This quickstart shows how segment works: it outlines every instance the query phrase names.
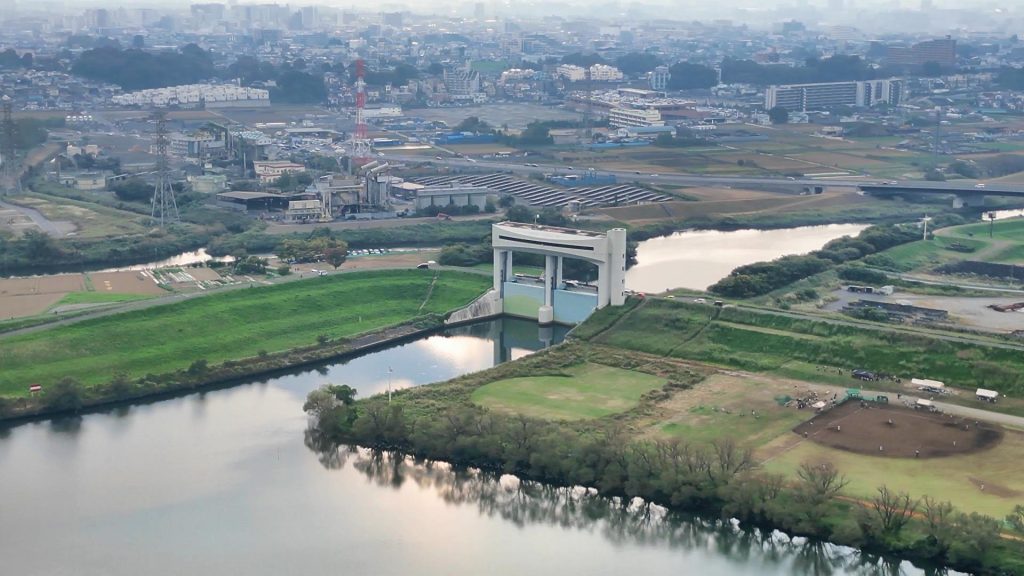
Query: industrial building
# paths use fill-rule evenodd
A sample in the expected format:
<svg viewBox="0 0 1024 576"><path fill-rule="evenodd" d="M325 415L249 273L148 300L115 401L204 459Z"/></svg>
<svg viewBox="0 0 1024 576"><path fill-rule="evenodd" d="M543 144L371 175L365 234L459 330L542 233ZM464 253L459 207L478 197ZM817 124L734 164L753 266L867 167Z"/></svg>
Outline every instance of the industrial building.
<svg viewBox="0 0 1024 576"><path fill-rule="evenodd" d="M904 80L892 78L881 80L839 82L790 85L775 85L767 88L765 94L765 110L780 107L793 112L803 112L838 106L871 106L882 103L898 106L904 99Z"/></svg>
<svg viewBox="0 0 1024 576"><path fill-rule="evenodd" d="M305 165L295 163L288 161L253 161L254 172L262 184L267 184L271 183L285 173L293 173L305 171Z"/></svg>
<svg viewBox="0 0 1024 576"><path fill-rule="evenodd" d="M484 187L451 184L442 186L426 186L415 190L415 204L416 210L424 210L432 207L443 208L450 205L461 207L472 205L477 206L482 213L489 197L493 198L498 195L489 188Z"/></svg>

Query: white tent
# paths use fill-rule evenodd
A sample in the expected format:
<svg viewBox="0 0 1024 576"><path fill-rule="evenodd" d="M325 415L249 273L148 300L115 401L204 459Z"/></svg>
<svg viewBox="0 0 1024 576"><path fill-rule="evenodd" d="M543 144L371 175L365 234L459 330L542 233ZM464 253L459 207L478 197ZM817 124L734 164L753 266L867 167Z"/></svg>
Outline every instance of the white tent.
<svg viewBox="0 0 1024 576"><path fill-rule="evenodd" d="M932 391L941 392L945 391L945 385L943 382L934 380L913 378L911 381L912 384L920 389L924 389Z"/></svg>
<svg viewBox="0 0 1024 576"><path fill-rule="evenodd" d="M979 400L983 400L991 402L995 402L999 395L1000 394L996 391L980 388L976 389L976 396Z"/></svg>

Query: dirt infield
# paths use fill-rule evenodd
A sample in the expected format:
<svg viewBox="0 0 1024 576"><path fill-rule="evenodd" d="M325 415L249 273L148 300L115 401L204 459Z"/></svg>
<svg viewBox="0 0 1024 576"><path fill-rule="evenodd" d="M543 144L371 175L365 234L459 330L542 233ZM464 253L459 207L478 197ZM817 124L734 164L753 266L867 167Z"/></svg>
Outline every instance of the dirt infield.
<svg viewBox="0 0 1024 576"><path fill-rule="evenodd" d="M860 454L898 458L932 458L975 453L992 448L1001 442L1005 433L1000 427L943 414L924 412L900 406L881 405L870 402L848 401L805 422L793 429L794 433L826 446Z"/></svg>

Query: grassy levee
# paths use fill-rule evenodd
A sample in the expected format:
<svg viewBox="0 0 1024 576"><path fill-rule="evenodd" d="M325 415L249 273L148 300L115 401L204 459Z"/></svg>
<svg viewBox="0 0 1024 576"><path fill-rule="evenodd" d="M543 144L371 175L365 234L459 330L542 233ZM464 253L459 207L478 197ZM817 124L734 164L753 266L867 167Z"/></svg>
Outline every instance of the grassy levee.
<svg viewBox="0 0 1024 576"><path fill-rule="evenodd" d="M99 318L4 340L0 350L0 398L24 396L30 383L48 384L69 376L88 387L108 382L120 372L131 378L183 370L199 359L211 364L315 345L322 336L334 340L408 321L419 316L444 313L468 303L486 289L489 279L483 276L444 271L436 274L412 269L347 274L225 293Z"/></svg>
<svg viewBox="0 0 1024 576"><path fill-rule="evenodd" d="M792 362L860 368L907 377L925 377L940 380L961 388L986 387L1015 397L1024 394L1024 353L1018 349L984 345L983 341L969 343L942 339L925 334L885 328L877 329L803 318L744 308L725 308L715 317L712 307L668 300L652 300L595 338L596 342L622 348L759 371L785 370Z"/></svg>

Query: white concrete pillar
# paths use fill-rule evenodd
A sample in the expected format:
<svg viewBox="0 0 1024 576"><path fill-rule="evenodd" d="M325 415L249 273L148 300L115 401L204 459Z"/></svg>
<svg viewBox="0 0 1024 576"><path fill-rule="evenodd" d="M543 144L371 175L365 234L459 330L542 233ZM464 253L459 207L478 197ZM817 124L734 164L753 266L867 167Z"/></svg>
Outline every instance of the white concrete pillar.
<svg viewBox="0 0 1024 576"><path fill-rule="evenodd" d="M555 280L555 285L556 289L561 289L563 286L563 260L564 260L562 256L558 256L557 259L556 271Z"/></svg>
<svg viewBox="0 0 1024 576"><path fill-rule="evenodd" d="M610 300L609 279L609 264L605 263L600 263L598 266L598 294L597 309L600 309L608 305Z"/></svg>
<svg viewBox="0 0 1024 576"><path fill-rule="evenodd" d="M624 304L625 298L626 254L626 229L616 228L607 232L609 249L608 262L608 275L609 303L614 306L620 306Z"/></svg>
<svg viewBox="0 0 1024 576"><path fill-rule="evenodd" d="M553 306L553 299L554 289L556 288L555 279L556 256L546 255L545 260L544 287L544 304L547 306Z"/></svg>
<svg viewBox="0 0 1024 576"><path fill-rule="evenodd" d="M505 250L493 250L493 287L500 297L504 296L503 295L504 268L506 257L505 259Z"/></svg>
<svg viewBox="0 0 1024 576"><path fill-rule="evenodd" d="M513 267L513 250L505 250L505 263L504 274L503 281L510 281L514 278Z"/></svg>

